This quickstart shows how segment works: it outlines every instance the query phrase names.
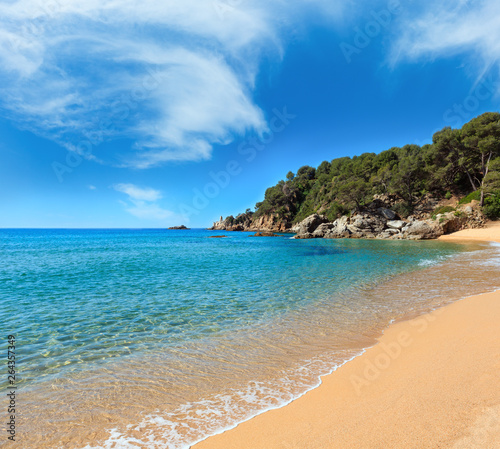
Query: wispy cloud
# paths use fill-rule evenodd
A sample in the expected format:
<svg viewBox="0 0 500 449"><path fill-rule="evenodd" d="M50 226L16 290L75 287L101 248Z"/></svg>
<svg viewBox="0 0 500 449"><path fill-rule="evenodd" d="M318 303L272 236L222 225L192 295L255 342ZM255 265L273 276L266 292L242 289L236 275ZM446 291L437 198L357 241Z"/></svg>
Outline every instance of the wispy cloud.
<svg viewBox="0 0 500 449"><path fill-rule="evenodd" d="M500 70L500 3L496 0L471 1L467 0L450 0L443 2L423 3L418 13L413 9L406 19L402 21L398 39L395 40L391 57L392 65L405 60L415 60L423 58L437 58L454 56L458 54L467 54L476 69L475 75L479 78L490 69Z"/></svg>
<svg viewBox="0 0 500 449"><path fill-rule="evenodd" d="M168 210L164 209L157 203L162 197L161 191L146 187L139 187L133 184L127 183L113 185L113 188L117 191L126 194L128 197L128 201L119 201L124 206L126 211L140 219L160 221L176 218L176 214Z"/></svg>
<svg viewBox="0 0 500 449"><path fill-rule="evenodd" d="M173 160L202 160L210 157L214 145L227 143L250 129L258 133L266 130L265 116L252 97L262 55L271 51L279 58L282 53L284 29L304 20L304 10L310 15L337 17L343 2L322 0L297 0L285 3L280 0L227 2L206 0L145 0L139 3L131 0L79 0L71 1L19 0L1 3L0 8L0 90L1 106L18 123L73 150L81 139L97 134L99 142L116 138L128 138L137 143L133 148L105 160L119 165L146 168ZM229 5L221 14L220 3ZM105 158L99 153L97 161Z"/></svg>
<svg viewBox="0 0 500 449"><path fill-rule="evenodd" d="M157 190L150 188L143 188L136 186L133 184L127 184L121 183L113 186L115 190L127 194L132 200L145 201L149 201L151 202L156 201L162 198L161 192Z"/></svg>

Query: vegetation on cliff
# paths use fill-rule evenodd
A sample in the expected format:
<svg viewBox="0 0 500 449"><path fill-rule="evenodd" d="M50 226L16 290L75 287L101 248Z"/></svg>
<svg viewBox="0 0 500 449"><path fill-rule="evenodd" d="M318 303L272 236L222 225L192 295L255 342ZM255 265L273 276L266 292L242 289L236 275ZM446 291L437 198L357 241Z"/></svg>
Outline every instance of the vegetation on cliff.
<svg viewBox="0 0 500 449"><path fill-rule="evenodd" d="M231 222L243 224L262 217L271 215L287 223L297 223L314 213L322 213L332 220L372 202L375 195L391 195L397 197L396 212L403 217L412 214L416 206L430 194L438 198L448 198L452 196L465 196L473 192L473 198L479 201L485 215L491 218L500 218L500 113L485 113L467 123L460 129L445 128L433 135L433 143L421 147L412 143L401 148L395 147L377 154L369 152L352 158L344 157L321 163L317 168L306 166L300 168L295 174L289 171L285 178L266 190L264 200L256 204L255 213L249 210L235 218L227 217Z"/></svg>

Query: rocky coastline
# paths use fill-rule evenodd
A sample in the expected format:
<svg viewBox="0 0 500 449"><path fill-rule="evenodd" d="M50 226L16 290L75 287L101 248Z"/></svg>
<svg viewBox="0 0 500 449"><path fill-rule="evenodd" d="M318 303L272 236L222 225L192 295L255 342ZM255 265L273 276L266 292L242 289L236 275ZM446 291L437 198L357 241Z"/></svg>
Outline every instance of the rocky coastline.
<svg viewBox="0 0 500 449"><path fill-rule="evenodd" d="M403 218L390 208L389 204L378 199L367 206L354 211L349 215L345 215L333 221L328 220L326 216L316 213L311 215L296 225L281 221L275 216L263 216L255 218L248 214L238 219L236 223L228 217L214 223L210 230L261 232L266 233L282 232L294 233L296 239L307 239L324 238L328 239L347 238L367 239L408 240L436 239L442 235L458 231L463 229L484 227L485 219L477 202L461 205L457 203L455 207L448 207L451 211L435 214L428 209L440 204L432 201L411 216Z"/></svg>

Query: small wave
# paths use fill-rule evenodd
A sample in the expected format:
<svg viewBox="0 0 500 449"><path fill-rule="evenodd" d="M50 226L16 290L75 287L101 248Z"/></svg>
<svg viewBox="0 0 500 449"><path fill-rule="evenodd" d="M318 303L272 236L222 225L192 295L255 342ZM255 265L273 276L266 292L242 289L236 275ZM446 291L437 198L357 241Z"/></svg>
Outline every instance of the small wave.
<svg viewBox="0 0 500 449"><path fill-rule="evenodd" d="M332 365L319 359L312 360L295 370L295 375L282 377L276 382L250 382L245 389L236 390L223 395L217 395L213 398L185 404L171 412L148 414L139 425L129 425L123 433L114 428L109 430L110 435L104 443L98 446L87 445L81 449L136 449L145 445L150 449L188 449L207 438L227 431L248 420L268 411L286 406L306 393L318 387L322 382L321 377L332 373L346 363L361 355L365 350L351 354L345 353L344 361ZM140 440L133 436L138 433L142 436ZM302 378L297 383L297 377ZM301 387L297 392L297 385Z"/></svg>

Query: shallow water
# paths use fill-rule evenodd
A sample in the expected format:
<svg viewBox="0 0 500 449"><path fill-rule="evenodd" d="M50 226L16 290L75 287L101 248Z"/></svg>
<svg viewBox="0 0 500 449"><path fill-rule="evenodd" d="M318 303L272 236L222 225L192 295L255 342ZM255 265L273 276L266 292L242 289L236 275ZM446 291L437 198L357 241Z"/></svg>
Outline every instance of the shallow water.
<svg viewBox="0 0 500 449"><path fill-rule="evenodd" d="M334 240L295 240L288 238L250 238L248 233L227 233L226 239L208 239L215 233L206 231L118 230L0 230L0 296L3 334L16 333L18 347L20 439L25 448L113 448L182 448L260 412L287 403L318 384L319 376L331 371L369 346L391 320L412 316L466 295L499 288L500 247L492 245L433 242Z"/></svg>

